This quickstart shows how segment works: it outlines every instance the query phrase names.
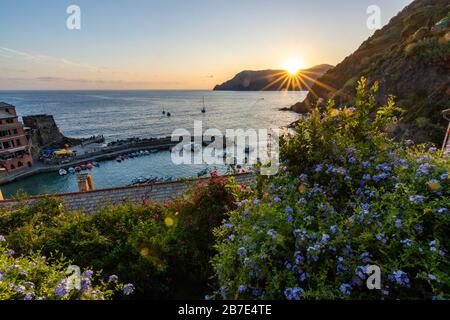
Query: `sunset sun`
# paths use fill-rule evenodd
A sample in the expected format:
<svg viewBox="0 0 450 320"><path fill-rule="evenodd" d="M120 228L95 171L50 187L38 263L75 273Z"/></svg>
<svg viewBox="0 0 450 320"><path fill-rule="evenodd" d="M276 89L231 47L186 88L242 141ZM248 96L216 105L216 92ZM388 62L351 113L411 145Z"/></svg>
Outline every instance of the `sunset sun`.
<svg viewBox="0 0 450 320"><path fill-rule="evenodd" d="M290 75L296 75L300 70L304 68L304 64L302 60L298 59L292 59L285 61L285 63L283 65L283 69L287 71Z"/></svg>

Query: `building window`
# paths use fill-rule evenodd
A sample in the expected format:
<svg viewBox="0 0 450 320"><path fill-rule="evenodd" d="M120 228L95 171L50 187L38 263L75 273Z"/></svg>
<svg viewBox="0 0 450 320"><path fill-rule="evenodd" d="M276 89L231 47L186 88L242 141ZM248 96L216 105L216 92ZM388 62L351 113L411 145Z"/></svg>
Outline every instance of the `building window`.
<svg viewBox="0 0 450 320"><path fill-rule="evenodd" d="M1 130L0 133L0 137L8 136L9 134L10 133L6 130Z"/></svg>
<svg viewBox="0 0 450 320"><path fill-rule="evenodd" d="M5 121L9 124L13 123L13 120L12 119L8 119Z"/></svg>
<svg viewBox="0 0 450 320"><path fill-rule="evenodd" d="M12 163L10 167L12 171L13 169L14 171L15 167Z"/></svg>
<svg viewBox="0 0 450 320"><path fill-rule="evenodd" d="M17 135L18 134L18 130L17 129L13 129L13 133Z"/></svg>
<svg viewBox="0 0 450 320"><path fill-rule="evenodd" d="M18 163L18 167L22 167L23 165L23 164L20 160Z"/></svg>
<svg viewBox="0 0 450 320"><path fill-rule="evenodd" d="M32 164L29 160L27 163L29 168L30 166L31 168Z"/></svg>
<svg viewBox="0 0 450 320"><path fill-rule="evenodd" d="M4 149L10 148L11 146L9 141L6 141L2 143Z"/></svg>
<svg viewBox="0 0 450 320"><path fill-rule="evenodd" d="M16 146L21 146L21 142L20 139L16 139Z"/></svg>

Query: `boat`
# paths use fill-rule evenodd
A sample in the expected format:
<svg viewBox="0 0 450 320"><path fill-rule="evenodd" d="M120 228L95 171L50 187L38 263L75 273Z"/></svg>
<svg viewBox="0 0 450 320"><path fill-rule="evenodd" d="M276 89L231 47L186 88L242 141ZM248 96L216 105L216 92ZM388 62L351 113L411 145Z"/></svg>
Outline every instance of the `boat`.
<svg viewBox="0 0 450 320"><path fill-rule="evenodd" d="M79 167L82 169L80 170L86 170L86 165L85 164L81 164Z"/></svg>
<svg viewBox="0 0 450 320"><path fill-rule="evenodd" d="M207 175L209 172L209 168L205 168L205 169L200 171L200 172L197 173L197 176L200 177Z"/></svg>
<svg viewBox="0 0 450 320"><path fill-rule="evenodd" d="M167 112L167 116L170 117L171 117L171 113L169 112Z"/></svg>
<svg viewBox="0 0 450 320"><path fill-rule="evenodd" d="M203 96L203 106L201 111L202 113L206 113L205 103L205 99Z"/></svg>
<svg viewBox="0 0 450 320"><path fill-rule="evenodd" d="M68 170L68 172L72 174L76 172L75 168L71 167L69 167Z"/></svg>
<svg viewBox="0 0 450 320"><path fill-rule="evenodd" d="M67 175L68 172L64 169L60 169L59 171L59 175L62 176Z"/></svg>
<svg viewBox="0 0 450 320"><path fill-rule="evenodd" d="M162 114L165 115L166 113L164 109L164 106L163 109Z"/></svg>
<svg viewBox="0 0 450 320"><path fill-rule="evenodd" d="M121 162L123 161L123 157L119 155L119 156L116 157L116 161L120 163Z"/></svg>
<svg viewBox="0 0 450 320"><path fill-rule="evenodd" d="M99 167L99 163L95 161L93 161L92 164L94 167Z"/></svg>
<svg viewBox="0 0 450 320"><path fill-rule="evenodd" d="M90 170L94 168L94 165L92 163L88 163L86 166L86 168Z"/></svg>
<svg viewBox="0 0 450 320"><path fill-rule="evenodd" d="M80 166L76 166L78 167L75 167L75 170L76 172L80 172L82 170Z"/></svg>

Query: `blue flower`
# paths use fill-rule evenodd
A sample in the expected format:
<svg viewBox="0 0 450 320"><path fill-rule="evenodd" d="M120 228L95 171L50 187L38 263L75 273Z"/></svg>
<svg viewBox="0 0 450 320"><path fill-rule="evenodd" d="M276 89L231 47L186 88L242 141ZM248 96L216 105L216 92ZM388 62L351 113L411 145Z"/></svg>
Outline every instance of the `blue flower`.
<svg viewBox="0 0 450 320"><path fill-rule="evenodd" d="M400 219L396 219L395 223L395 227L399 229L403 228L402 227L402 220Z"/></svg>
<svg viewBox="0 0 450 320"><path fill-rule="evenodd" d="M55 294L60 297L65 297L68 293L68 291L66 289L66 279L62 279L59 284L55 290Z"/></svg>
<svg viewBox="0 0 450 320"><path fill-rule="evenodd" d="M407 246L411 247L412 245L412 240L408 239L403 239L405 240L401 240L400 243Z"/></svg>
<svg viewBox="0 0 450 320"><path fill-rule="evenodd" d="M25 300L29 301L34 299L35 294L33 292L29 292L24 296L23 300Z"/></svg>
<svg viewBox="0 0 450 320"><path fill-rule="evenodd" d="M306 174L302 174L299 176L299 180L304 181L306 181L308 179L308 175Z"/></svg>
<svg viewBox="0 0 450 320"><path fill-rule="evenodd" d="M410 282L410 281L407 274L404 272L400 270L398 270L396 271L388 277L391 281L395 281L398 285L408 286Z"/></svg>
<svg viewBox="0 0 450 320"><path fill-rule="evenodd" d="M209 300L212 298L208 295L205 295L204 300L208 301Z"/></svg>
<svg viewBox="0 0 450 320"><path fill-rule="evenodd" d="M330 227L330 231L333 233L336 233L337 231L337 227L338 226L334 225Z"/></svg>
<svg viewBox="0 0 450 320"><path fill-rule="evenodd" d="M358 275L359 278L364 279L365 279L366 275L366 272L368 268L367 264L366 266L358 266L355 270L355 274Z"/></svg>
<svg viewBox="0 0 450 320"><path fill-rule="evenodd" d="M235 226L231 223L227 223L223 225L225 226L224 227L231 229Z"/></svg>
<svg viewBox="0 0 450 320"><path fill-rule="evenodd" d="M308 272L304 272L300 274L298 279L299 279L300 282L303 282L310 276Z"/></svg>
<svg viewBox="0 0 450 320"><path fill-rule="evenodd" d="M300 300L301 296L304 292L305 291L301 288L297 287L293 288L289 288L285 289L284 293L287 300Z"/></svg>
<svg viewBox="0 0 450 320"><path fill-rule="evenodd" d="M430 273L428 276L429 280L432 281L436 281L436 277L432 274Z"/></svg>
<svg viewBox="0 0 450 320"><path fill-rule="evenodd" d="M246 256L247 254L247 250L243 247L241 247L237 250L237 254L242 257L242 256Z"/></svg>
<svg viewBox="0 0 450 320"><path fill-rule="evenodd" d="M116 281L118 280L118 276L116 275L110 275L108 279L109 282Z"/></svg>
<svg viewBox="0 0 450 320"><path fill-rule="evenodd" d="M373 178L372 179L376 182L378 182L382 180L386 179L391 175L388 173L385 172L381 173L377 175L373 176Z"/></svg>
<svg viewBox="0 0 450 320"><path fill-rule="evenodd" d="M82 276L90 278L91 276L92 278L93 272L92 270L87 270L83 272L82 275Z"/></svg>
<svg viewBox="0 0 450 320"><path fill-rule="evenodd" d="M294 210L290 207L288 207L285 209L285 213L288 214L293 214L294 212Z"/></svg>
<svg viewBox="0 0 450 320"><path fill-rule="evenodd" d="M391 171L392 169L391 165L384 163L380 164L375 167L376 170L383 171Z"/></svg>
<svg viewBox="0 0 450 320"><path fill-rule="evenodd" d="M436 246L436 240L434 240L429 243L429 247L430 251L435 252L437 251Z"/></svg>
<svg viewBox="0 0 450 320"><path fill-rule="evenodd" d="M440 177L441 180L446 180L448 177L449 176L448 173L443 173Z"/></svg>
<svg viewBox="0 0 450 320"><path fill-rule="evenodd" d="M365 263L367 263L371 260L369 259L370 255L369 252L363 252L360 256L362 262Z"/></svg>
<svg viewBox="0 0 450 320"><path fill-rule="evenodd" d="M306 232L305 230L295 229L293 232L294 237L299 238L303 241L304 239L305 241Z"/></svg>
<svg viewBox="0 0 450 320"><path fill-rule="evenodd" d="M277 203L281 202L281 199L277 196L276 195L273 199L275 203Z"/></svg>
<svg viewBox="0 0 450 320"><path fill-rule="evenodd" d="M238 292L240 293L244 293L247 289L248 288L244 285L240 285L238 288Z"/></svg>
<svg viewBox="0 0 450 320"><path fill-rule="evenodd" d="M318 164L317 166L316 164L315 171L316 172L321 172L323 170L324 166L323 164Z"/></svg>
<svg viewBox="0 0 450 320"><path fill-rule="evenodd" d="M410 202L417 203L415 204L424 202L425 198L424 196L420 195L411 195L409 198Z"/></svg>
<svg viewBox="0 0 450 320"><path fill-rule="evenodd" d="M261 296L262 292L262 290L257 288L256 288L252 290L252 294L254 297L258 297Z"/></svg>
<svg viewBox="0 0 450 320"><path fill-rule="evenodd" d="M134 291L135 290L134 285L129 283L129 284L124 285L123 290L124 295L129 296L127 295L131 295Z"/></svg>
<svg viewBox="0 0 450 320"><path fill-rule="evenodd" d="M21 293L25 291L26 290L25 286L21 285L20 285L16 287L15 292L17 293Z"/></svg>
<svg viewBox="0 0 450 320"><path fill-rule="evenodd" d="M296 264L300 265L304 260L304 257L300 251L296 251L294 254L294 257L296 261Z"/></svg>
<svg viewBox="0 0 450 320"><path fill-rule="evenodd" d="M326 234L323 234L321 239L320 242L322 244L323 244L327 243L330 238L330 237L329 235L325 233Z"/></svg>
<svg viewBox="0 0 450 320"><path fill-rule="evenodd" d="M437 212L440 214L446 213L448 210L447 208L440 208L436 210L438 211Z"/></svg>
<svg viewBox="0 0 450 320"><path fill-rule="evenodd" d="M425 163L420 165L416 172L416 174L421 175L427 175L429 174L432 167L429 163Z"/></svg>
<svg viewBox="0 0 450 320"><path fill-rule="evenodd" d="M0 235L0 242L5 242L6 240L4 236L2 235Z"/></svg>
<svg viewBox="0 0 450 320"><path fill-rule="evenodd" d="M369 169L371 164L370 163L369 161L366 161L362 163L363 170L364 169Z"/></svg>
<svg viewBox="0 0 450 320"><path fill-rule="evenodd" d="M351 293L351 288L352 288L350 284L344 283L340 285L339 290L345 295L349 296Z"/></svg>
<svg viewBox="0 0 450 320"><path fill-rule="evenodd" d="M89 278L83 278L81 281L81 290L87 292L85 291L89 291L91 286L91 282Z"/></svg>
<svg viewBox="0 0 450 320"><path fill-rule="evenodd" d="M271 229L267 231L267 234L272 237L272 238L274 241L277 237L277 232L275 230Z"/></svg>

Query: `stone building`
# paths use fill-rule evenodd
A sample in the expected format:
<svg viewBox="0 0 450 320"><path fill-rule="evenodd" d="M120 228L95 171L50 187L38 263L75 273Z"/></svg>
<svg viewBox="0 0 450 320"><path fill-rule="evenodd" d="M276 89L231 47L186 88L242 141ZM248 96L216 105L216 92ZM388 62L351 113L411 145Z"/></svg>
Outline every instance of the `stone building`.
<svg viewBox="0 0 450 320"><path fill-rule="evenodd" d="M30 150L30 144L25 132L23 124L18 119L16 112L15 107L4 102L0 102L0 173L10 172L32 166L33 162Z"/></svg>

